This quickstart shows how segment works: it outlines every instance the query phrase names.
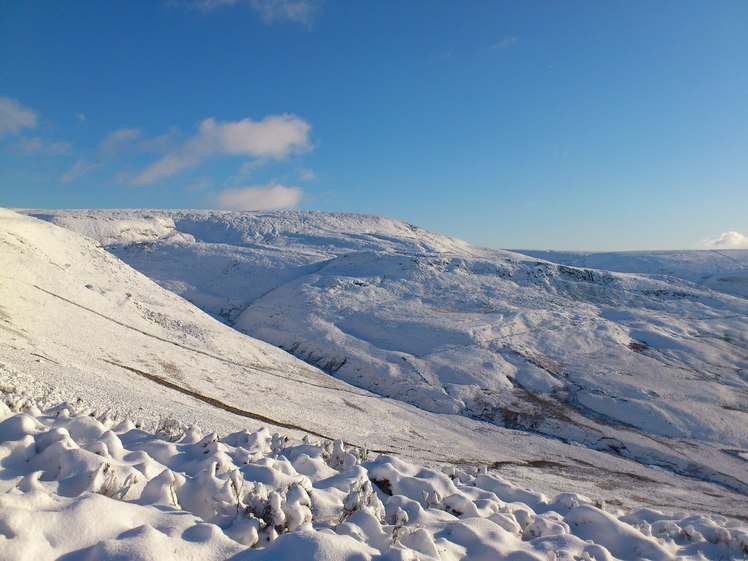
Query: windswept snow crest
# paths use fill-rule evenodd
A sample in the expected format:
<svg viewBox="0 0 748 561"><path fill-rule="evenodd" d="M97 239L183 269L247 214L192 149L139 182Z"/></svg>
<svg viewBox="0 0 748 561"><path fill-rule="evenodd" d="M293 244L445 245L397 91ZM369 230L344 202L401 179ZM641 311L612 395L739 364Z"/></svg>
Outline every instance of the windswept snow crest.
<svg viewBox="0 0 748 561"><path fill-rule="evenodd" d="M119 420L65 403L41 411L33 402L6 394L0 406L0 559L68 560L144 559L369 561L378 560L466 561L479 559L602 560L740 559L748 553L748 528L717 515L693 515L642 509L627 512L573 492L550 497L518 487L483 467L430 469L387 455L371 456L367 451L346 446L340 441L293 440L262 427L221 436L170 419L155 434L141 429L128 419Z"/></svg>
<svg viewBox="0 0 748 561"><path fill-rule="evenodd" d="M555 264L512 252L483 249L386 218L310 212L119 211L27 211L32 214L97 238L113 253L154 280L246 334L281 347L349 383L436 413L458 414L503 426L547 435L717 483L747 495L748 467L743 458L748 451L748 302L678 278L602 271ZM132 237L138 228L146 233L140 240Z"/></svg>

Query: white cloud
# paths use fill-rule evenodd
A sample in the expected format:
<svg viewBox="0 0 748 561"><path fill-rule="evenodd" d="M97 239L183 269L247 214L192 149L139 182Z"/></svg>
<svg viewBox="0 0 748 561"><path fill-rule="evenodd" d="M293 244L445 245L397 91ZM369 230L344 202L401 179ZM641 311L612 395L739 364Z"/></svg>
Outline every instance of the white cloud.
<svg viewBox="0 0 748 561"><path fill-rule="evenodd" d="M300 23L310 27L325 0L194 0L188 4L204 11L208 11L225 6L231 6L242 3L249 4L260 16L263 22L268 25L278 22L287 22Z"/></svg>
<svg viewBox="0 0 748 561"><path fill-rule="evenodd" d="M70 144L66 142L48 142L39 137L33 137L29 138L25 138L20 141L19 146L22 151L29 154L43 154L60 155L69 153L71 149Z"/></svg>
<svg viewBox="0 0 748 561"><path fill-rule="evenodd" d="M506 50L511 48L515 46L519 43L519 38L515 36L507 36L502 38L499 42L492 45L491 44L491 48L495 50Z"/></svg>
<svg viewBox="0 0 748 561"><path fill-rule="evenodd" d="M144 170L132 180L137 184L152 184L186 169L194 166L215 155L241 155L264 159L279 159L294 153L310 149L308 138L311 127L309 123L293 115L286 114L268 116L258 122L248 119L231 122L218 122L212 118L202 121L197 134Z"/></svg>
<svg viewBox="0 0 748 561"><path fill-rule="evenodd" d="M16 133L25 128L33 128L37 126L38 114L34 111L24 106L17 101L0 95L0 136L11 133Z"/></svg>
<svg viewBox="0 0 748 561"><path fill-rule="evenodd" d="M60 176L60 181L64 183L68 183L82 178L89 174L94 169L101 164L90 163L83 159L79 159L64 173Z"/></svg>
<svg viewBox="0 0 748 561"><path fill-rule="evenodd" d="M704 240L699 244L703 247L714 249L733 249L744 248L748 249L748 236L735 231L729 231L721 234L717 238Z"/></svg>
<svg viewBox="0 0 748 561"><path fill-rule="evenodd" d="M229 6L237 4L239 0L189 0L181 2L175 1L172 3L178 5L180 4L185 7L189 7L196 8L201 10L208 11L224 6Z"/></svg>
<svg viewBox="0 0 748 561"><path fill-rule="evenodd" d="M288 187L277 184L265 186L254 186L224 190L217 194L216 201L219 208L231 210L273 210L293 208L299 203L303 195L303 190L297 187Z"/></svg>
<svg viewBox="0 0 748 561"><path fill-rule="evenodd" d="M247 155L264 158L282 158L294 151L309 149L308 136L311 126L306 122L292 115L285 114L279 116L271 115L258 122L247 119L234 122L218 123L212 118L204 120L201 124L199 135L199 144L236 155Z"/></svg>
<svg viewBox="0 0 748 561"><path fill-rule="evenodd" d="M142 136L142 131L138 128L124 128L115 131L106 136L99 146L99 152L104 155L111 156L120 152L125 149Z"/></svg>
<svg viewBox="0 0 748 561"><path fill-rule="evenodd" d="M197 157L188 153L183 154L170 154L150 166L132 179L133 183L141 185L153 184L164 178L171 176L182 170L197 164L202 158Z"/></svg>
<svg viewBox="0 0 748 561"><path fill-rule="evenodd" d="M264 23L269 25L276 22L283 22L287 21L300 23L309 26L313 23L315 17L323 2L320 0L251 0L251 5L260 15Z"/></svg>
<svg viewBox="0 0 748 561"><path fill-rule="evenodd" d="M300 172L299 176L302 181L313 181L317 180L317 176L313 169L301 169Z"/></svg>
<svg viewBox="0 0 748 561"><path fill-rule="evenodd" d="M205 11L209 11L224 6L232 6L236 4L240 3L240 0L193 0L190 2L186 2L185 4Z"/></svg>
<svg viewBox="0 0 748 561"><path fill-rule="evenodd" d="M167 132L155 137L143 138L138 141L138 149L144 152L164 153L173 148L174 144L180 136L179 130L175 127L171 127Z"/></svg>
<svg viewBox="0 0 748 561"><path fill-rule="evenodd" d="M80 112L76 112L75 115L77 119L78 119L80 123L85 123L86 121L86 116L85 114Z"/></svg>

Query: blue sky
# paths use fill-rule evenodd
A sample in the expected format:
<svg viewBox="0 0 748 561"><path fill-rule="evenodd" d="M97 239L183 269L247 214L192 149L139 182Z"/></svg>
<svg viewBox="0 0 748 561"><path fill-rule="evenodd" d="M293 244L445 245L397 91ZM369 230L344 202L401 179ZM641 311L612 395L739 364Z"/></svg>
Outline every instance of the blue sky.
<svg viewBox="0 0 748 561"><path fill-rule="evenodd" d="M45 2L0 0L0 206L48 208L145 207L152 208L289 208L360 212L391 216L440 232L492 247L610 250L748 246L748 6L747 2L503 2L252 0Z"/></svg>

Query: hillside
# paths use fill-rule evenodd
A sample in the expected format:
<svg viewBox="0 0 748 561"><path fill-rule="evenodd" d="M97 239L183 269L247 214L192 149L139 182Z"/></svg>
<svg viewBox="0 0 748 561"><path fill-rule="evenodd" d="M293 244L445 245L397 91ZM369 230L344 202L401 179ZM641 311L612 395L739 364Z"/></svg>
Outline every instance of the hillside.
<svg viewBox="0 0 748 561"><path fill-rule="evenodd" d="M638 451L655 459L672 458L677 469L664 471L612 454L538 435L538 427L521 427L521 409L517 419L451 413L449 400L426 409L363 390L221 323L125 264L90 239L41 221L4 210L0 212L0 289L3 295L0 380L5 404L0 409L0 550L13 559L77 559L169 557L202 558L293 559L305 554L317 559L462 559L511 553L541 560L553 555L618 559L656 558L741 555L748 539L734 519L744 516L748 503L742 490L742 451L699 481L676 475L696 458L704 471L719 447L706 441L654 437L579 414L558 429L621 431ZM239 287L243 275L249 292L281 271L307 292L314 278L325 290L347 278L351 290L374 273L394 279L388 290L425 280L404 266L415 254L496 262L500 258L519 269L537 264L512 254L480 250L391 221L371 219L380 231L361 233L361 217L285 215L295 220L297 241L280 229L277 215L268 216L262 242L255 249L240 236L231 244L196 241L170 212L155 221L146 213L92 212L78 223L109 237L110 250L152 263L173 274L206 282L226 270L227 286ZM297 301L298 291L279 292L276 312L303 319L296 308L305 304L315 310L325 333L331 313L312 300ZM564 407L538 389L519 394L514 385L502 391L521 407ZM207 215L202 236L239 235L225 224L235 215ZM401 292L401 322L429 319L412 313L407 295ZM325 219L333 226L349 221L348 231L310 234ZM424 328L413 344L443 344ZM233 251L236 266L208 271ZM380 390L397 386L379 375ZM66 523L88 530L69 535ZM374 291L383 311L391 303ZM503 424L519 424L523 431L504 429ZM251 304L234 321L246 321ZM183 258L202 254L190 267ZM111 244L118 236L129 236L121 245ZM456 275L470 275L462 264ZM214 292L214 303L227 295Z"/></svg>
<svg viewBox="0 0 748 561"><path fill-rule="evenodd" d="M395 451L418 459L462 459L476 463L507 460L509 456L500 450L513 447L519 436L527 443L528 461L553 455L566 456L566 445L549 452L547 440L489 427L465 418L431 414L397 400L386 399L341 381L275 347L241 334L212 318L178 296L162 288L86 238L44 222L3 210L1 217L3 320L3 386L24 389L48 401L76 399L139 420L152 428L168 416L215 431L239 430L248 424L267 423L299 435L310 433L331 440L339 439L374 450ZM453 434L465 431L464 438Z"/></svg>
<svg viewBox="0 0 748 561"><path fill-rule="evenodd" d="M573 268L509 252L483 249L386 218L305 212L239 213L204 211L59 211L33 214L95 238L135 268L240 331L283 348L351 384L434 413L454 414L584 445L723 485L744 494L748 488L746 408L748 393L748 302L678 279Z"/></svg>
<svg viewBox="0 0 748 561"><path fill-rule="evenodd" d="M649 274L674 277L703 285L719 292L748 298L748 250L734 249L721 250L649 251L607 252L578 252L523 250L514 250L522 254L564 265L620 272Z"/></svg>

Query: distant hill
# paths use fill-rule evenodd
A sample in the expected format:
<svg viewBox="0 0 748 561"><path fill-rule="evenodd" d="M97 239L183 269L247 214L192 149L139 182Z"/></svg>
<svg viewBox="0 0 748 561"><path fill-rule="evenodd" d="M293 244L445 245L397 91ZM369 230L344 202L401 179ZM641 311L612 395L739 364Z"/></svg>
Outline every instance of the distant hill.
<svg viewBox="0 0 748 561"><path fill-rule="evenodd" d="M531 250L513 250L525 255L565 265L620 272L672 276L709 287L714 290L737 296L748 298L748 249L730 249L726 250L645 251L615 252L574 252Z"/></svg>

